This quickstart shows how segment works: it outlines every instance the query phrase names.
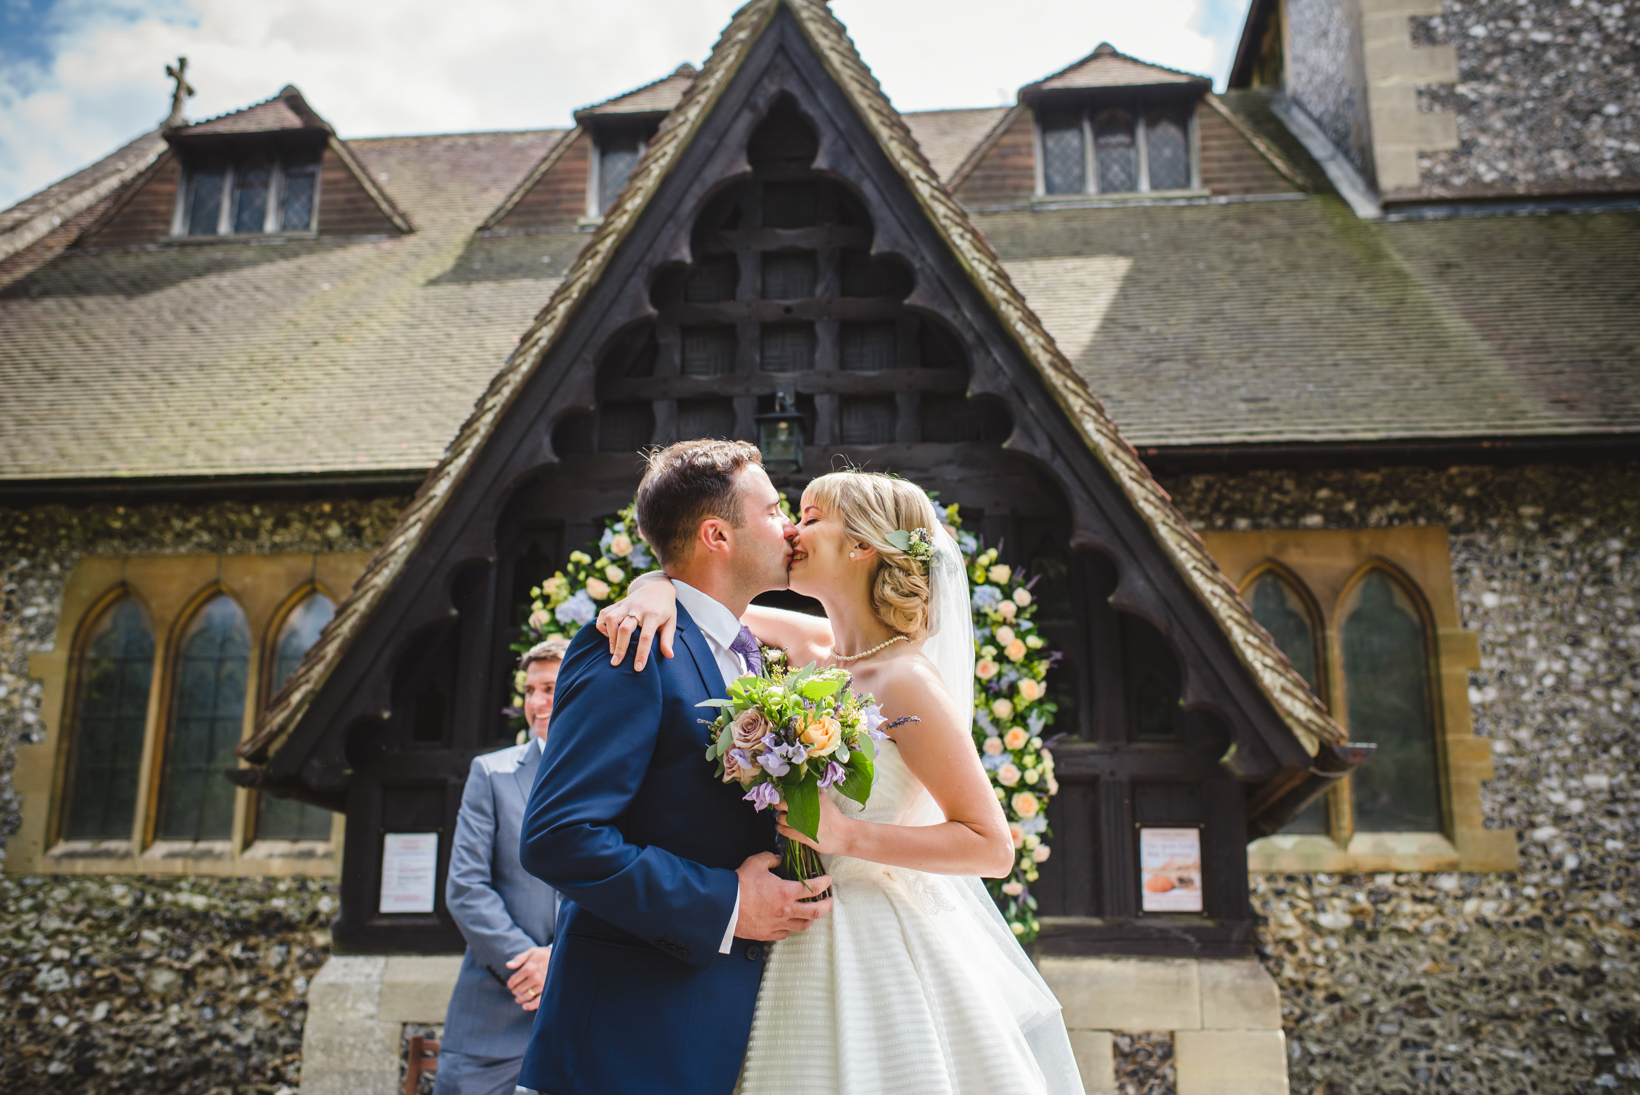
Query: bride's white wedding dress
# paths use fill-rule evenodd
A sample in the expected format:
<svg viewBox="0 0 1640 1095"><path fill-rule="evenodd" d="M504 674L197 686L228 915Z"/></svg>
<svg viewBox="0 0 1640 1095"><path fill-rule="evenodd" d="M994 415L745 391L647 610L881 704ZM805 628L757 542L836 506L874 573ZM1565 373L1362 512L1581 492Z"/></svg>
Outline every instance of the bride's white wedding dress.
<svg viewBox="0 0 1640 1095"><path fill-rule="evenodd" d="M840 856L824 856L834 887L833 911L807 930L772 945L762 980L739 1091L743 1095L1080 1095L1082 1088L1058 1005L977 880L932 874ZM829 790L841 809L876 823L937 824L944 816L890 741L878 742L874 785L865 810Z"/></svg>

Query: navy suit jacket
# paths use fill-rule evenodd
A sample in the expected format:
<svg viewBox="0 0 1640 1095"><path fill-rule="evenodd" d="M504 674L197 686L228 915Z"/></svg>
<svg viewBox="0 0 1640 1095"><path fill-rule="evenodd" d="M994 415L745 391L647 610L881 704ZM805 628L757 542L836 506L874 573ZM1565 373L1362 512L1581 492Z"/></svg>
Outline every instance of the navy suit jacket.
<svg viewBox="0 0 1640 1095"><path fill-rule="evenodd" d="M727 694L706 638L680 605L675 659L655 657L641 674L632 670L632 658L611 667L605 638L589 625L573 639L561 668L548 742L524 819L520 853L525 868L563 895L553 957L519 1083L548 1095L645 1095L658 1091L730 1095L744 1059L766 945L737 937L728 955L718 952L739 891L735 869L749 856L775 847L772 817L754 812L737 783L722 784L705 758L712 709L695 706L702 700Z"/></svg>
<svg viewBox="0 0 1640 1095"><path fill-rule="evenodd" d="M468 944L448 1010L442 1038L442 1048L479 1057L521 1059L527 1046L535 1015L518 1005L504 983L513 973L505 963L524 950L553 943L557 896L550 887L524 870L519 860L519 841L524 810L534 784L541 752L534 740L474 758L465 787L452 845L446 890L446 906Z"/></svg>

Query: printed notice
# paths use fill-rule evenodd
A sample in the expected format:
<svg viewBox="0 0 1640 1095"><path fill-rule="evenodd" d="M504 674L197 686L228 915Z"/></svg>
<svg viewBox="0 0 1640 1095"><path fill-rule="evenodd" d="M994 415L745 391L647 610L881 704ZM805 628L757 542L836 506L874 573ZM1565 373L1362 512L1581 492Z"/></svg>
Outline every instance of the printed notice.
<svg viewBox="0 0 1640 1095"><path fill-rule="evenodd" d="M438 832L424 833L389 833L384 835L380 905L381 914L433 912L437 870Z"/></svg>
<svg viewBox="0 0 1640 1095"><path fill-rule="evenodd" d="M1179 912L1202 913L1203 907L1200 829L1196 828L1140 828L1141 908L1143 912Z"/></svg>

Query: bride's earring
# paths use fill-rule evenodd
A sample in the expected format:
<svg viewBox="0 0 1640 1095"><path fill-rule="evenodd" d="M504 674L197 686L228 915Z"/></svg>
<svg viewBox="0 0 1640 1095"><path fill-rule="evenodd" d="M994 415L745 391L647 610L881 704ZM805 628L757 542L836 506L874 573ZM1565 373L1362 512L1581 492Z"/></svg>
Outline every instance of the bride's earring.
<svg viewBox="0 0 1640 1095"><path fill-rule="evenodd" d="M850 552L848 557L852 559L856 557L856 553L854 552Z"/></svg>

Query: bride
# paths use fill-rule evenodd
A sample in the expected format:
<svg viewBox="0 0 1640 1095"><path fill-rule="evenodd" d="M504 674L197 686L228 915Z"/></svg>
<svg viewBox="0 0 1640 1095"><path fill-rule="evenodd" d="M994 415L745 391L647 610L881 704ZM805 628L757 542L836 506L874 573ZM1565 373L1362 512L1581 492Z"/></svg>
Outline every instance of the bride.
<svg viewBox="0 0 1640 1095"><path fill-rule="evenodd" d="M839 665L851 671L854 691L876 697L886 718L917 716L879 744L873 790L863 808L830 789L823 797L817 842L780 823L783 836L816 846L833 881L832 914L773 946L762 980L739 1088L742 1095L1045 1095L1083 1091L1057 1002L1018 945L977 878L1008 875L1015 853L1004 816L971 740L974 644L965 566L925 493L904 480L877 473L846 471L818 477L805 491L793 540L790 587L821 602L826 618L753 605L741 620L763 645L785 649L791 665ZM642 669L653 637L669 657L676 610L671 582L658 572L636 581L627 599L601 612L598 622L618 662L641 626L635 668ZM921 560L895 544L917 528L931 532L933 558Z"/></svg>

